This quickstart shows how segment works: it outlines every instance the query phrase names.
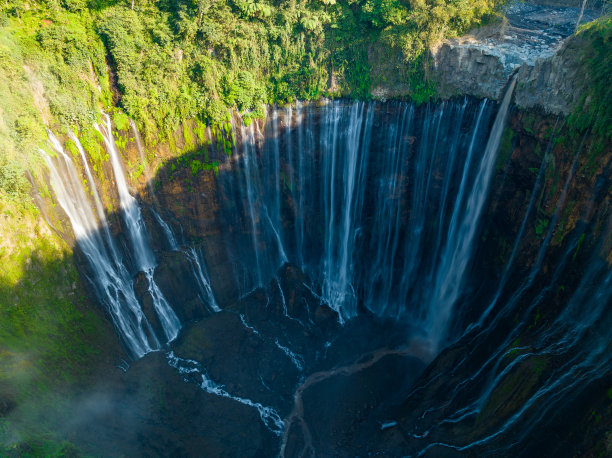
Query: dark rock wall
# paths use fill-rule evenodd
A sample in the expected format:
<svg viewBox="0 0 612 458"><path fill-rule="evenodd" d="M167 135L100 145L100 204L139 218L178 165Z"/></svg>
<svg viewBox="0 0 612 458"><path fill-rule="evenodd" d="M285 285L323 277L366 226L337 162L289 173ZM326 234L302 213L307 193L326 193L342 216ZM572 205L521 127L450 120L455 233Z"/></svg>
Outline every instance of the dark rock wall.
<svg viewBox="0 0 612 458"><path fill-rule="evenodd" d="M578 18L581 14L579 4L561 6L558 2L511 2L506 6L505 17L499 22L477 29L462 37L443 41L431 49L433 65L429 77L438 84L439 96L444 98L464 94L499 100L503 94L503 90L512 74L518 71L518 77L514 102L523 109L538 109L553 114L569 115L586 91L585 62L588 57L588 44L580 34L574 34ZM596 5L590 5L583 13L581 23L592 21L602 14Z"/></svg>
<svg viewBox="0 0 612 458"><path fill-rule="evenodd" d="M558 356L538 353L544 346L542 337L571 300L592 267L612 263L611 175L612 151L595 137L577 135L567 128L564 119L513 107L502 138L494 180L466 290L454 324L454 335L460 336L468 324L483 319L481 327L471 331L440 354L419 379L414 390L395 397L394 401L361 409L353 405L365 401L359 396L345 401L354 409L348 429L343 426L350 419L338 420L338 431L316 431L330 454L357 453L364 450L381 450L380 443L389 455L413 453L438 440L464 446L496 432L502 424L519 411L537 390L572 367L567 362L582 355L573 348ZM210 148L219 144L218 136L208 137L187 148L182 131L176 135L174 152L165 144L146 147L153 155L148 183L143 174L131 181L142 202L149 232L159 263L155 279L169 299L181 305L178 312L183 321L201 320L210 314L197 294L186 260L180 252L171 252L160 228L146 208L155 209L171 227L179 242L201 248L218 303L225 307L237 301L241 290L236 274L242 260L232 258L229 241L248 236L249 226L229 223L219 193L219 181L224 173L232 173L225 149ZM528 434L520 437L527 454L551 449L560 430L565 434L557 446L562 456L575 454L582 445L593 452L605 450L611 415L608 395L610 367L585 382L553 410L541 426L528 416ZM301 272L289 270L283 274L283 287L290 315L301 320L312 319L317 323L317 346L335 332L333 312L324 307L302 311L291 295L310 295L300 285L307 281ZM226 313L203 323L207 339L221 332L209 348L231 348L237 338L249 347L249 332L225 334L224 329L242 329L238 316ZM179 343L196 357L203 358L221 380L229 366L199 343L197 328ZM383 375L402 367L403 362L386 361L371 368L366 378L376 393L387 382L390 391L399 389ZM233 306L251 322L266 327L266 318L265 295ZM468 451L490 451L499 446L515 455L508 437L521 431L510 428L495 441ZM135 164L140 159L131 134L125 132L127 142L123 152L125 164ZM479 412L460 421L445 422L477 399ZM280 383L278 389L290 397L287 380L277 380L256 364L247 371L264 373L269 383ZM218 169L192 171L191 163L194 159L218 162ZM380 432L373 419L397 419L399 427ZM333 386L322 385L321 390L309 392L306 399L315 400L326 390L336 392ZM136 277L136 289L143 297L147 295L143 277ZM253 396L248 382L231 387ZM297 340L301 354L308 355L308 340ZM106 202L116 202L109 178ZM577 438L577 430L588 431L588 437ZM433 457L444 449L433 447L429 453ZM274 448L267 439L259 450ZM278 358L278 348L269 350L271 358ZM261 430L253 437L267 437L268 433ZM114 233L121 234L121 226L115 223Z"/></svg>

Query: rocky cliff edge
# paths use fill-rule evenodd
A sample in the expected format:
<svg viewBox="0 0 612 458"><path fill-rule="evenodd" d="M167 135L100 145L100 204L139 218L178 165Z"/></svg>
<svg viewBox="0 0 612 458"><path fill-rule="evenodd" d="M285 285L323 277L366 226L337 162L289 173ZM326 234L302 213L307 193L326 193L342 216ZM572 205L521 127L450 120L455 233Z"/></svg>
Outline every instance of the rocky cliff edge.
<svg viewBox="0 0 612 458"><path fill-rule="evenodd" d="M443 98L466 94L493 99L500 99L510 76L518 71L518 82L515 95L515 103L522 108L540 108L549 113L568 115L582 96L584 87L583 42L579 34L573 34L578 22L583 23L596 19L600 11L586 9L581 13L580 8L565 7L513 2L507 8L504 19L496 23L476 30L466 36L443 41L431 49L433 65L431 77L438 83L439 95Z"/></svg>

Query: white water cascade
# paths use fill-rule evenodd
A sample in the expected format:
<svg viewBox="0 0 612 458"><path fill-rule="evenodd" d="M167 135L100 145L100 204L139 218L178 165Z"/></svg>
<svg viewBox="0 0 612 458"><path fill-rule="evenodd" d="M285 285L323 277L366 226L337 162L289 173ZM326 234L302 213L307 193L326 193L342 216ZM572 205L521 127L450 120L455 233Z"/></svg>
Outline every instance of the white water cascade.
<svg viewBox="0 0 612 458"><path fill-rule="evenodd" d="M210 283L208 274L198 252L193 247L184 248L184 253L191 264L192 268L200 293L200 298L204 303L208 305L209 309L214 312L218 312L221 310L215 299Z"/></svg>
<svg viewBox="0 0 612 458"><path fill-rule="evenodd" d="M416 405L412 417L380 418L381 429L409 426L407 452L411 457L433 452L438 447L474 452L503 436L515 442L527 438L560 400L610 370L609 312L612 301L612 272L600 253L582 254L587 250L610 249L586 239L593 233L582 217L561 245L553 239L572 195L572 183L580 179L581 144L568 171L562 169L552 216L539 240L531 236L550 170L556 126L543 155L536 159L541 169L523 181L526 212L518 217L517 231L499 231L499 205L507 195L504 183L515 185L513 143L504 141L503 155L498 153L516 81L513 77L500 104L488 100L458 99L432 104L331 101L269 109L267 122L246 122L235 112L231 117L232 154L228 156L227 130L211 140L206 153L222 165L201 182L203 192L190 194L189 204L203 197L196 211L173 214L175 206L160 207L169 194L151 195L155 208L141 207L129 189L108 116L98 128L108 151L121 209L123 231L113 237L85 152L75 134L67 134L76 147L71 158L51 132L48 139L57 157L43 153L57 201L70 220L80 250L89 264L87 274L127 348L135 358L160 349L177 337L183 323L193 320L182 341L166 348L167 363L187 382L195 384L205 393L220 398L233 417L237 403L255 410L268 432L282 437L281 456L291 456L302 429L305 455L319 446L313 414L312 400L329 393L324 384L369 368L396 376L392 358L374 369L376 358L401 355L418 358L435 369L422 382L407 398ZM489 412L492 401L518 373L532 385L513 413L469 441L445 442L451 424L469 427ZM588 216L610 183L600 179L583 214ZM452 340L464 354L444 353L455 365L435 356ZM489 272L490 250L504 243L508 248ZM211 345L199 353L197 329L203 329ZM391 332L411 339L409 347L397 347ZM354 351L358 357L349 365L334 365L342 358ZM389 346L365 354L361 343ZM497 175L505 180L491 193L492 181ZM533 253L523 257L524 245L534 243ZM344 347L343 337L359 334ZM203 177L184 169L190 180ZM165 174L157 176L163 192ZM610 234L611 219L601 233ZM343 329L334 320L343 324L360 316ZM588 266L578 274L576 265Z"/></svg>
<svg viewBox="0 0 612 458"><path fill-rule="evenodd" d="M437 345L445 337L447 324L451 317L453 307L457 301L462 290L464 274L472 258L473 246L479 225L480 217L488 197L488 192L503 130L505 126L508 110L516 82L516 75L510 82L499 108L486 145L478 166L476 177L472 182L468 182L467 173L469 167L465 168L458 197L457 197L447 237L447 244L443 252L437 273L426 324L426 332L430 339ZM471 163L474 150L473 140L468 153L468 164ZM475 129L480 129L481 113Z"/></svg>
<svg viewBox="0 0 612 458"><path fill-rule="evenodd" d="M481 216L488 200L488 193L497 158L497 153L515 83L513 78L498 109L489 101L451 101L419 107L406 103L374 103L331 101L319 105L297 103L291 107L271 108L262 130L265 134L263 143L255 141L255 130L260 131L259 125L244 126L238 116L232 116L232 130L236 143L230 167L221 174L219 181L225 217L233 228L226 241L230 258L241 261L235 264L235 278L242 295L270 281L284 262L296 264L309 276L317 292L343 322L357 315L361 307L379 315L409 322L437 344L445 338L455 305L464 289L464 274L471 264Z"/></svg>
<svg viewBox="0 0 612 458"><path fill-rule="evenodd" d="M142 310L134 291L131 276L119 256L117 248L109 232L108 225L85 156L81 155L88 181L97 209L97 219L93 211L88 197L83 187L82 182L73 162L64 151L60 142L52 133L48 132L50 144L58 156L55 160L43 151L42 154L50 173L50 182L58 202L70 220L77 243L88 261L93 279L92 283L99 298L108 311L121 338L130 352L136 357L140 357L149 352L159 348L160 344ZM82 148L76 136L71 136L81 154Z"/></svg>
<svg viewBox="0 0 612 458"><path fill-rule="evenodd" d="M118 151L113 138L109 117L104 115L104 123L96 127L103 137L110 159L120 200L121 210L131 248L129 255L133 259L134 267L126 263L110 231L103 206L84 150L77 136L71 132L67 134L78 150L86 180L82 180L72 160L64 151L61 143L52 133L48 133L50 145L59 157L55 159L41 151L50 172L50 181L58 202L70 220L77 243L88 261L93 287L102 304L106 307L121 338L130 353L137 358L151 351L161 348L162 343L174 340L181 328L181 322L153 278L156 262L148 240L148 236L137 201L129 192ZM156 317L159 321L163 335L157 335L144 312L135 292L131 271L135 269L143 272ZM206 299L212 309L217 308L212 292L201 267L195 265L194 275L202 285L206 294ZM173 250L178 247L167 224L154 212L155 217L169 236L169 242Z"/></svg>
<svg viewBox="0 0 612 458"><path fill-rule="evenodd" d="M167 341L173 341L177 336L181 327L181 323L157 285L153 277L154 270L156 266L155 258L149 245L147 232L141 215L140 208L136 200L129 192L118 151L113 137L110 118L107 114L103 114L105 122L96 127L103 137L109 155L117 186L123 218L131 241L136 264L138 269L144 272L148 283L148 290L153 300L153 304L164 331Z"/></svg>
<svg viewBox="0 0 612 458"><path fill-rule="evenodd" d="M328 112L329 116L324 120L321 145L325 174L323 199L325 203L326 225L325 237L326 241L322 269L322 288L323 296L332 308L338 312L341 320L353 317L356 313L356 293L353 286L353 261L352 257L360 211L363 206L363 200L365 189L366 166L370 140L374 110L370 108L364 118L365 107L363 103L357 103L352 106L348 114L348 125L338 132L341 110L338 102L334 102L332 107ZM340 172L341 180L336 179Z"/></svg>
<svg viewBox="0 0 612 458"><path fill-rule="evenodd" d="M232 230L228 231L227 251L235 266L236 283L243 294L274 279L277 269L287 261L298 265L310 278L318 295L337 313L341 323L357 315L361 306L378 315L409 321L436 343L444 339L454 306L463 290L462 277L471 259L481 213L487 200L489 185L515 81L512 80L493 123L493 103L486 101L468 104L467 100L417 108L410 104L348 103L336 100L319 106L298 104L290 108L272 109L266 126L252 122L246 125L238 115L232 116L231 123L234 150L227 169L217 179L223 212ZM138 356L177 336L182 323L154 279L156 262L138 202L130 193L113 135L109 116L104 113L104 122L96 127L102 136L110 159L134 270L143 272L154 310L164 334L148 345L129 345ZM198 296L212 313L219 310L201 252L177 240L171 228L154 208L150 210L171 250L181 252L189 262ZM110 262L121 263L105 223L101 232ZM98 221L105 215L94 188L92 196ZM87 181L94 182L79 144ZM139 143L138 132L132 123L131 128Z"/></svg>
<svg viewBox="0 0 612 458"><path fill-rule="evenodd" d="M162 229L165 235L171 250L174 251L179 251L179 246L174 235L174 234L169 226L162 218L157 211L151 209L151 212L158 223Z"/></svg>

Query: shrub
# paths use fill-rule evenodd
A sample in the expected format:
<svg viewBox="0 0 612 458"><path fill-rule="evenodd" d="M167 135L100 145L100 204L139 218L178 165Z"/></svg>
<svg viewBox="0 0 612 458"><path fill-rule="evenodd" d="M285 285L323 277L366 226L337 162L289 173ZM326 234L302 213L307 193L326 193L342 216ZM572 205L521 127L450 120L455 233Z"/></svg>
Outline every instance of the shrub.
<svg viewBox="0 0 612 458"><path fill-rule="evenodd" d="M609 77L612 72L612 56L610 52L612 45L612 17L608 16L587 24L581 27L578 34L586 43L583 55L585 62L586 90L584 95L569 119L569 125L582 132L592 125L593 132L606 139L612 138L612 89L610 85Z"/></svg>
<svg viewBox="0 0 612 458"><path fill-rule="evenodd" d="M30 187L29 183L25 177L25 172L22 165L13 161L11 161L4 156L0 156L0 191L9 196L15 198L20 198L27 197L28 192Z"/></svg>

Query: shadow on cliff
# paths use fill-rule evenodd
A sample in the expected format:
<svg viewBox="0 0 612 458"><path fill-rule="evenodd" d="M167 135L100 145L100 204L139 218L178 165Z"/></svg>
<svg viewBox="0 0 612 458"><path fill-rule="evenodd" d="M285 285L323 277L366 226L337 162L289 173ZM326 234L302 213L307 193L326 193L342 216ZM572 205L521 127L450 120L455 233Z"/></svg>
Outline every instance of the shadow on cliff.
<svg viewBox="0 0 612 458"><path fill-rule="evenodd" d="M29 250L14 254L8 263L0 267L1 282L0 287L0 392L0 451L9 455L54 455L58 453L70 453L74 449L66 440L71 441L57 426L83 417L78 400L84 397L108 372L119 371L116 367L126 355L118 344L114 330L101 309L92 301L76 271L72 257L64 255L36 242L43 247L26 256Z"/></svg>
<svg viewBox="0 0 612 458"><path fill-rule="evenodd" d="M74 422L66 422L60 429L90 452L103 455L173 454L194 456L204 450L211 456L224 453L235 456L274 455L280 442L277 420L291 414L293 395L304 366L310 371L330 369L386 345L400 345L406 328L363 315L341 330L334 314L308 286L308 278L295 266L285 265L258 289L245 288L253 278L241 282L239 273L252 269L252 262L228 256L229 243L243 255L253 243L247 222L232 218L231 210L246 205L239 193L229 193L221 203L218 190L224 173L230 173L226 151L205 146L168 161L150 179L150 187L138 196L150 243L159 264L153 277L185 325L180 336L171 346L178 360L158 351L132 363L126 373L116 370L74 403ZM601 328L588 335L590 347L564 352L561 357L544 354L550 339L559 339L549 328L571 304L573 313L564 324L578 322L586 316L579 310L580 294L591 304L598 284L604 286L600 298L607 302L606 277L588 267L610 268L602 259L610 250L610 156L593 157L593 149L579 141L559 142L566 132L551 130L554 119L539 123L514 112L510 123L518 135L506 134L499 157L493 192L485 214L472 280L460 300L463 312L455 324L459 331L491 309L478 327L440 354L419 379L413 392L411 376L422 372L422 365L396 357L383 360L364 373L334 376L305 393L306 410L301 416L319 447L327 453L355 454L384 445L391 455L417 452L430 441L448 441L462 445L500 430L500 422L512 417L541 388L575 369L565 365L581 355L590 356ZM528 440L533 451L551 444L551 426L574 431L559 415L572 414L599 440L604 437L610 414L604 390L610 375L604 360L601 371L583 386L599 390L591 397L581 387L567 409L559 409L542 430L542 442ZM222 312L212 314L203 294L197 269L188 254L190 248L197 250ZM163 334L148 301L148 280L131 267L133 286L157 335ZM107 215L126 264L131 265L130 244L121 214ZM297 455L308 435L291 427L287 441ZM475 401L480 413L455 422L456 413L472 406ZM77 251L76 259L83 276L91 278L87 258ZM383 432L380 421L397 420L397 427ZM490 302L501 279L505 282L495 302ZM513 447L501 439L492 447ZM609 322L610 313L605 312L599 326ZM218 167L201 167L218 160ZM176 239L173 245L164 224ZM368 387L363 390L350 390L351 386ZM338 425L331 432L326 425Z"/></svg>
<svg viewBox="0 0 612 458"><path fill-rule="evenodd" d="M480 324L453 346L442 353L419 380L415 392L425 391L427 395L407 396L407 381L391 403L368 410L364 398L352 398L345 384L324 383L306 397L320 405L329 394L350 410L352 401L361 406L361 413L353 412L350 419L337 417L321 408L310 412L310 424L320 447L328 452L356 453L385 443L391 454L417 453L420 446L410 443L412 424L422 423L422 434L451 418L471 405L480 405L478 412L421 444L437 440L466 445L495 433L501 437L492 447L515 447L514 442L503 442L506 434L526 434L518 426L506 427L505 422L531 402L537 402L524 421L529 434L522 439L533 453L551 448L555 430L563 430L577 444L573 425L566 418L580 418L581 430L591 431L583 443L592 449L601 449L611 417L605 389L610 379L609 367L599 352L598 336L606 336L600 324L609 322L609 284L610 222L610 154L601 152L594 140L571 131L560 122L515 111L511 117L511 131L506 130L498 159L494 189L483 220L483 227L468 285L458 307L462 312L454 324L460 333L468 322ZM222 164L218 171L193 171L188 161L176 161L161 169L153 179L165 217L183 227L197 243L226 249L223 231L249 238L249 226L229 224L218 198L219 175L229 173ZM555 413L536 401L538 396L548 396L550 384L575 370L571 360L596 356L598 369L567 397L567 405L559 404ZM584 336L584 346L566 345L567 336L551 334L549 325L561 330L573 322L589 322L600 312L595 338ZM364 421L362 429L340 429L332 433L316 430L315 423L324 416L346 426L358 418ZM404 373L402 369L378 366L361 382L374 388L386 372ZM399 432L381 433L373 419L401 418ZM451 403L423 423L418 416L432 408L432 400ZM531 422L541 412L549 412L547 421L536 427ZM558 342L561 356L548 353L549 339ZM210 270L236 278L230 261L226 271L214 267ZM215 256L208 251L205 257L209 265L215 265ZM291 432L294 445L305 439ZM570 389L576 381L567 381L560 390ZM554 446L559 449L571 445L565 440ZM575 308L585 302L592 312ZM464 428L468 422L473 430L467 435ZM263 303L271 296L263 295L259 300ZM434 389L427 387L435 379ZM395 391L387 385L387 394ZM408 398L402 406L402 395Z"/></svg>
<svg viewBox="0 0 612 458"><path fill-rule="evenodd" d="M144 193L138 197L148 243L152 248L158 264L152 279L136 268L128 227L121 213L106 215L121 262L128 269L134 291L152 333L163 343L164 329L152 303L151 280L155 282L184 326L178 339L141 359L121 364L122 369L107 373L86 392L70 400L70 418L62 422L59 431L87 452L102 455L176 454L195 456L205 450L207 455L272 456L278 451L282 420L291 412L294 391L304 374L317 369L326 370L337 364L354 364L354 359L385 346L396 347L405 339L406 327L365 315L340 329L337 314L309 288L309 279L295 266L285 264L262 286L241 292L234 268L243 261L228 256L227 245L233 241L247 245L251 242L248 224L235 220L227 225L228 214L215 209L217 180L224 170L217 171L193 165L211 160L206 151L198 150L167 162L152 180L155 196ZM372 367L366 378L375 383L377 371L393 368L406 376L379 378L375 403L371 395L358 390L351 395L351 408L354 413L370 399L369 413L389 392L402 393L409 387L409 380L423 369L423 364L410 355L393 354ZM95 280L95 259L77 245L74 250L76 263L92 297L106 300ZM211 284L222 311L212 314L210 299L206 297L205 282ZM328 406L326 413L341 416L343 423L350 420L339 406ZM102 227L97 234L88 234L88 238L104 240L105 232ZM66 216L60 212L58 227L68 227ZM237 238L225 239L226 232L239 233ZM348 383L334 384L330 395ZM376 426L377 416L368 420ZM237 430L241 439L236 441Z"/></svg>

